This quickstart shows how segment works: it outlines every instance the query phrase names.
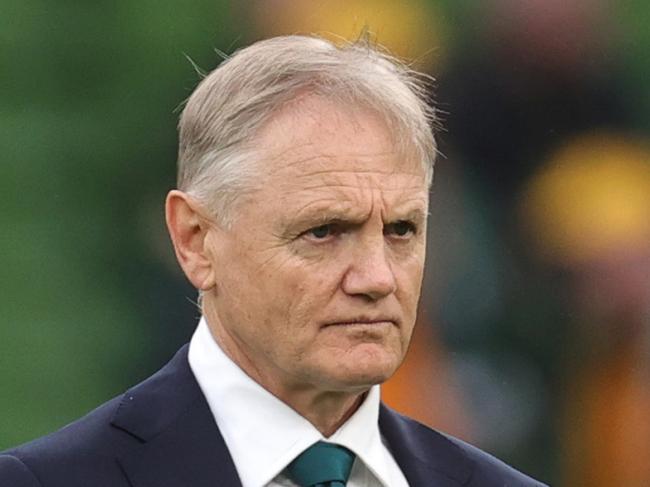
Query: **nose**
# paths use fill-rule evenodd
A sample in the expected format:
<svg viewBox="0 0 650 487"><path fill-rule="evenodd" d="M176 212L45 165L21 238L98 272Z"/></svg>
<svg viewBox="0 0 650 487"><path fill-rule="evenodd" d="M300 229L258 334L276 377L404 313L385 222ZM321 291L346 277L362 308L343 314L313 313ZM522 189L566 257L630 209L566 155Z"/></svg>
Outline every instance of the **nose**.
<svg viewBox="0 0 650 487"><path fill-rule="evenodd" d="M362 296L369 300L376 301L395 292L396 288L396 281L392 266L388 256L383 235L365 243L358 243L352 253L352 258L348 269L343 278L342 287L345 293L352 296Z"/></svg>

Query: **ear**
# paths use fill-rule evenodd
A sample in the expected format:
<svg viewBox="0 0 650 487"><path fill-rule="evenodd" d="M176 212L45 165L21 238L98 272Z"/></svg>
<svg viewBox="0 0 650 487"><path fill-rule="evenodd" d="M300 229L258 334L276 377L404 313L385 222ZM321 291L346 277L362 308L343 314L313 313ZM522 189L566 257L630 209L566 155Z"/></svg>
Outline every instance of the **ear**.
<svg viewBox="0 0 650 487"><path fill-rule="evenodd" d="M207 246L210 239L206 238L211 227L201 214L200 209L194 200L184 192L177 190L171 190L167 196L165 204L166 223L174 248L177 259L187 278L197 289L205 291L212 289L215 285L214 264Z"/></svg>

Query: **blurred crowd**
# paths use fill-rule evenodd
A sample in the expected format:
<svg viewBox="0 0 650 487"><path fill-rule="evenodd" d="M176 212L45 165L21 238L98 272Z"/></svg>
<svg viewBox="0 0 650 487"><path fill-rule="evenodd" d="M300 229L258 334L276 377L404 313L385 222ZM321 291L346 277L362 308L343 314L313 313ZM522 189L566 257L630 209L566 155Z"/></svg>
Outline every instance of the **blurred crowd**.
<svg viewBox="0 0 650 487"><path fill-rule="evenodd" d="M164 191L174 185L175 109L198 80L193 65L209 71L219 60L212 48L227 52L262 37L291 33L316 33L342 39L367 31L382 45L435 77L432 95L442 122L438 135L440 154L432 193L428 258L419 323L406 364L382 390L387 403L433 426L476 443L543 481L559 486L650 486L650 279L650 61L649 6L641 0L617 3L599 0L487 0L479 2L362 0L203 2L188 9L173 2L99 2L107 7L12 6L16 25L3 29L0 58L11 67L4 96L2 178L7 220L0 244L2 315L0 323L0 449L55 428L157 368L190 335L198 313L194 294L177 271L163 228L162 203Z"/></svg>

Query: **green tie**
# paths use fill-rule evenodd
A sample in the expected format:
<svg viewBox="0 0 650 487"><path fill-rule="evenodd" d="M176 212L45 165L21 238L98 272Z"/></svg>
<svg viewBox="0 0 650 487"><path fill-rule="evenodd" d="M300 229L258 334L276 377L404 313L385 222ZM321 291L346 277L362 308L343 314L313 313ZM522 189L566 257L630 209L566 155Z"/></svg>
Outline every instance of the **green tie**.
<svg viewBox="0 0 650 487"><path fill-rule="evenodd" d="M288 477L301 487L344 487L347 482L355 456L350 450L338 445L319 441L307 449L294 460L286 469Z"/></svg>

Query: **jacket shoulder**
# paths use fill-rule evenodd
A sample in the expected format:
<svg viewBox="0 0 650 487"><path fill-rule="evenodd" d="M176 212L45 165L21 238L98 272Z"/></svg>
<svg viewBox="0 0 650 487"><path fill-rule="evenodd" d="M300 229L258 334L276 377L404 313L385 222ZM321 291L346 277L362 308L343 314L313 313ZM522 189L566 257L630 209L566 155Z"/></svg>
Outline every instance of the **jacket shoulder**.
<svg viewBox="0 0 650 487"><path fill-rule="evenodd" d="M86 485L89 478L97 478L97 472L104 472L103 478L117 480L121 475L114 459L114 452L120 450L125 444L133 441L132 437L124 432L110 426L110 421L119 406L121 397L109 401L83 417L53 433L16 447L0 454L0 485L35 487L50 487ZM115 480L114 485L121 485Z"/></svg>
<svg viewBox="0 0 650 487"><path fill-rule="evenodd" d="M486 452L457 438L441 433L437 433L440 434L457 447L472 461L475 467L468 486L485 487L489 486L510 487L547 487L546 485L528 476Z"/></svg>
<svg viewBox="0 0 650 487"><path fill-rule="evenodd" d="M382 405L380 416L380 426L389 443L397 447L393 452L398 462L416 467L423 466L422 471L428 470L452 480L454 484L469 487L544 487L544 485L510 466L488 453L457 438L438 431L400 414Z"/></svg>
<svg viewBox="0 0 650 487"><path fill-rule="evenodd" d="M40 483L28 467L16 457L10 455L0 454L0 479L3 485L9 485L13 487L41 487Z"/></svg>
<svg viewBox="0 0 650 487"><path fill-rule="evenodd" d="M0 486L51 487L116 487L130 485L119 462L121 458L140 455L143 443L175 424L178 417L201 397L200 390L193 380L187 361L187 345L179 350L169 363L153 375L123 394L110 400L80 419L55 432L22 445L0 453ZM18 477L23 484L8 481Z"/></svg>

